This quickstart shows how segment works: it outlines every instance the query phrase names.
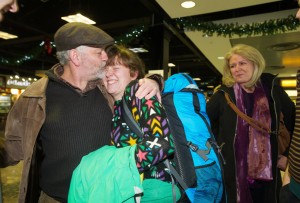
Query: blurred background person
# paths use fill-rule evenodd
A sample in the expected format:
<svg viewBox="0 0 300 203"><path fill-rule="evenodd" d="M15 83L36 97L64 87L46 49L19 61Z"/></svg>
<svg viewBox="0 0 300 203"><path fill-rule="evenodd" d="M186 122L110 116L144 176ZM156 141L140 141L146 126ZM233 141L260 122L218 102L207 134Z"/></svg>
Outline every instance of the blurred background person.
<svg viewBox="0 0 300 203"><path fill-rule="evenodd" d="M288 158L289 162L289 165L283 177L283 186L281 190L280 197L280 203L289 203L291 202L296 203L300 203L300 70L298 70L296 78L297 80L297 87L296 110L296 115L294 132L291 141L289 154ZM298 19L300 19L300 9L297 10L296 17ZM300 1L298 1L299 7L300 5Z"/></svg>

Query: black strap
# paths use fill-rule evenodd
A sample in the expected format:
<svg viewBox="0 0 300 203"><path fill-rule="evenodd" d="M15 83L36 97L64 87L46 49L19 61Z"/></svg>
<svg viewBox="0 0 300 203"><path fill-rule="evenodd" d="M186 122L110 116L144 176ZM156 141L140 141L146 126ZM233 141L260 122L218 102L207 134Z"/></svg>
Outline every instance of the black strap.
<svg viewBox="0 0 300 203"><path fill-rule="evenodd" d="M126 123L130 129L131 130L137 135L141 138L143 138L143 133L136 121L134 119L131 112L130 111L127 105L124 97L122 97L122 103L124 111L125 112L121 112L125 115L123 117Z"/></svg>
<svg viewBox="0 0 300 203"><path fill-rule="evenodd" d="M201 117L204 122L206 126L209 131L210 135L211 138L209 139L208 140L209 143L215 147L217 152L222 160L222 161L224 165L226 164L226 160L225 160L221 151L221 147L219 146L215 140L215 138L210 126L207 120L200 112L200 103L198 99L197 93L196 92L192 92L193 96L193 104L195 113L196 113Z"/></svg>
<svg viewBox="0 0 300 203"><path fill-rule="evenodd" d="M207 150L203 150L199 149L199 147L191 142L189 140L187 144L187 145L191 150L195 152L205 161L207 161L208 157L206 155L210 153L211 145L208 140L206 143Z"/></svg>
<svg viewBox="0 0 300 203"><path fill-rule="evenodd" d="M182 74L182 76L183 76L188 80L190 84L193 84L193 80L187 75L186 74Z"/></svg>

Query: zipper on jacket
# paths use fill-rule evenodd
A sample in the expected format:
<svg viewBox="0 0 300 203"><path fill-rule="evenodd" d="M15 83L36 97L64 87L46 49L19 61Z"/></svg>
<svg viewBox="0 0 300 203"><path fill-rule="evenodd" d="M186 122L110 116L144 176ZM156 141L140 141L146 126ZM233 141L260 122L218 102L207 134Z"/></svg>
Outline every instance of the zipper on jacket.
<svg viewBox="0 0 300 203"><path fill-rule="evenodd" d="M276 110L276 102L275 102L273 94L274 90L274 83L276 78L275 76L272 80L271 93L271 97L273 101L275 116L275 125L276 123L275 127L276 127L275 131L278 132L279 128L278 117L278 112ZM277 182L278 184L277 180L278 174L277 164L276 162L276 166L275 175L276 175L274 179L275 183L275 195L274 200L275 198L275 203L277 203L277 197L276 199L278 191L277 188ZM277 153L278 151L278 135L276 132L275 137L276 135L277 147ZM271 161L272 159L272 153L271 155Z"/></svg>

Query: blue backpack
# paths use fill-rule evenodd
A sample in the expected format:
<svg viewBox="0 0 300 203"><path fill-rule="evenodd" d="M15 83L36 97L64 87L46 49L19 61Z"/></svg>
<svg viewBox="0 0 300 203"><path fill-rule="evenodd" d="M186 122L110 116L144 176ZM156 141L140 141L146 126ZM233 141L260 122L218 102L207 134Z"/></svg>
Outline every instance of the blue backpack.
<svg viewBox="0 0 300 203"><path fill-rule="evenodd" d="M167 114L174 139L175 149L175 154L174 159L176 167L175 168L181 178L186 185L181 186L186 193L191 202L199 202L203 203L208 202L220 202L222 197L223 190L222 177L222 168L220 161L224 161L219 147L216 143L215 139L210 127L210 122L206 112L206 101L205 97L191 77L186 74L180 73L171 76L166 80L162 97L162 102Z"/></svg>
<svg viewBox="0 0 300 203"><path fill-rule="evenodd" d="M189 201L193 203L212 203L221 201L223 190L222 175L220 160L223 159L220 149L215 140L210 127L210 122L206 112L206 102L205 97L191 77L186 74L179 73L171 76L165 81L164 90L162 96L162 102L167 114L174 141L175 149L174 158L165 161L166 165L175 179L178 183L183 192L183 196L181 200L185 202ZM140 136L144 136L143 135L133 117L125 102L123 100L124 113L126 122L130 129ZM175 162L175 168L168 162L170 161ZM189 200L186 200L186 195Z"/></svg>

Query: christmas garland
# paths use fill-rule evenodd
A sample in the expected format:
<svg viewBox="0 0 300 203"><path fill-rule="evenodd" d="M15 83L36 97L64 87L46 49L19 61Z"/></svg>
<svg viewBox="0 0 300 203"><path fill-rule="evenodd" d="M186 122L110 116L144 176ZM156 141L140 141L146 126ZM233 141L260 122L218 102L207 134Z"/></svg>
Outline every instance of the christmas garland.
<svg viewBox="0 0 300 203"><path fill-rule="evenodd" d="M211 22L202 22L198 19L194 17L179 18L175 19L175 22L179 28L183 29L187 31L202 31L205 35L212 36L213 34L217 34L217 36L227 36L231 37L234 35L242 36L244 35L248 36L257 35L270 35L295 30L300 26L300 21L291 15L286 18L269 20L259 23L244 24L240 25L238 23L224 24L219 24ZM43 41L40 45L32 50L27 54L23 56L16 58L7 59L7 58L0 57L0 64L11 65L20 65L25 62L32 60L38 57L46 51L48 54L52 54L52 50L53 42L50 43L48 39ZM145 26L139 26L132 29L127 33L123 35L116 38L116 44L129 44L133 40L138 38L145 30Z"/></svg>
<svg viewBox="0 0 300 203"><path fill-rule="evenodd" d="M133 41L133 40L138 38L143 33L145 29L145 26L143 25L141 26L139 26L132 29L127 33L126 33L122 36L117 37L115 40L116 43L119 44L124 44L124 45L128 44Z"/></svg>
<svg viewBox="0 0 300 203"><path fill-rule="evenodd" d="M179 27L187 31L200 31L209 36L212 36L213 34L217 34L217 36L222 36L226 37L227 36L231 37L234 35L242 36L244 35L248 36L257 35L271 35L288 31L296 30L300 25L300 21L291 15L286 18L280 19L273 19L265 21L261 23L257 23L245 24L240 25L237 23L223 24L219 24L211 22L202 22L198 19L194 17L182 18L175 19L175 21Z"/></svg>

